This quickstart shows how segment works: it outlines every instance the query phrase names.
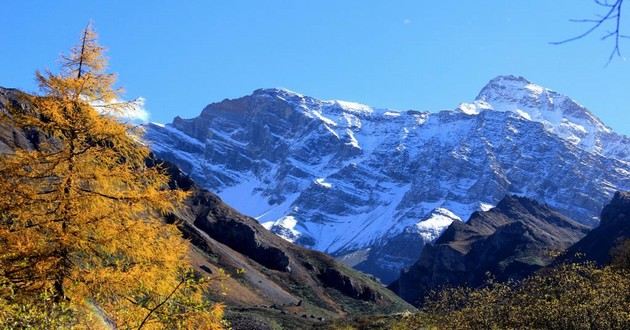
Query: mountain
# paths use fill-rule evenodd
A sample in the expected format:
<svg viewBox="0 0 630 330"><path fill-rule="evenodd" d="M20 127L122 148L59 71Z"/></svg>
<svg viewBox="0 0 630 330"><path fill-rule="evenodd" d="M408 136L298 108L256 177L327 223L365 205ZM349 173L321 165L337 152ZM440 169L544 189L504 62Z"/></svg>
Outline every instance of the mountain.
<svg viewBox="0 0 630 330"><path fill-rule="evenodd" d="M324 325L327 321L349 315L365 315L406 311L415 309L373 279L347 266L320 252L309 250L291 243L270 232L255 220L242 214L223 203L218 196L201 188L189 177L172 164L153 157L146 162L150 166L161 165L166 167L171 179L169 188L187 191L191 194L173 213L165 216L165 221L177 224L185 237L191 241L191 258L199 274L223 278L212 283L212 287L208 294L212 300L226 304L228 318L233 329L249 329L298 328L306 329ZM51 144L55 142L36 129L23 131L12 126L9 120L0 121L0 154L17 149L37 149L44 139ZM5 113L5 107L9 104L37 116L37 111L22 96L19 90L0 88L0 115ZM229 277L219 276L224 271Z"/></svg>
<svg viewBox="0 0 630 330"><path fill-rule="evenodd" d="M520 195L539 201L588 226L597 225L600 208L616 191L630 189L630 138L615 133L586 109L566 96L534 84L521 77L503 76L491 80L473 102L462 104L454 110L433 113L380 109L345 101L324 101L281 89L260 89L251 95L208 105L197 118L187 119L176 117L170 125L150 124L146 126L146 137L155 153L178 166L206 189L213 191L237 210L255 218L267 228L289 241L334 255L359 269L376 275L387 284L397 278L399 271L417 260L425 243L435 240L451 222L469 218L474 211L491 209L506 195Z"/></svg>
<svg viewBox="0 0 630 330"><path fill-rule="evenodd" d="M232 276L216 283L210 293L212 300L224 302L228 308L228 318L233 329L272 329L276 324L286 328L306 328L323 325L326 321L349 315L368 315L400 312L414 309L392 292L383 287L374 280L346 266L323 253L302 248L283 239L263 228L256 220L241 214L221 201L215 194L199 188L193 181L173 165L169 163L172 180L172 188L190 191L191 195L182 207L167 217L168 221L176 222L193 244L192 258L198 271L209 276L217 275L223 270Z"/></svg>
<svg viewBox="0 0 630 330"><path fill-rule="evenodd" d="M434 243L425 246L418 261L409 269L402 272L400 278L389 287L406 300L415 304L421 303L426 294L443 286L478 286L484 283L489 274L498 281L522 278L551 263L555 257L581 238L588 232L588 228L566 217L544 205L523 197L507 196L494 208L485 212L475 212L467 223L453 222Z"/></svg>
<svg viewBox="0 0 630 330"><path fill-rule="evenodd" d="M6 153L17 148L25 149L29 149L37 146L40 137L36 130L30 130L22 131L4 122L6 121L0 121L0 153ZM5 108L8 105L21 109L26 112L33 112L32 108L29 103L24 101L21 91L14 89L8 89L0 87L0 116L6 115Z"/></svg>
<svg viewBox="0 0 630 330"><path fill-rule="evenodd" d="M630 138L622 135L616 134L599 119L585 108L566 96L534 84L521 77L507 76L496 78L483 88L474 102L461 104L458 110L472 114L477 114L483 110L506 111L515 113L529 120L542 123L547 130L583 150L603 155L608 158L630 161L630 153L628 148Z"/></svg>
<svg viewBox="0 0 630 330"><path fill-rule="evenodd" d="M604 265L610 263L611 253L612 249L624 241L630 239L630 192L617 192L614 196L610 203L605 206L601 214L601 221L599 225L578 242L571 247L559 258L558 262L577 261L581 261L586 260L593 261L599 265Z"/></svg>

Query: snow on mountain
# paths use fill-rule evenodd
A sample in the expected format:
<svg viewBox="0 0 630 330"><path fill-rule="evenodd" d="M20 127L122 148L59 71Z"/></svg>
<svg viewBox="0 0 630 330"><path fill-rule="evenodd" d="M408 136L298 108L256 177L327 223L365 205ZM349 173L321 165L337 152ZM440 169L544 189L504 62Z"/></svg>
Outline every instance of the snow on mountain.
<svg viewBox="0 0 630 330"><path fill-rule="evenodd" d="M507 194L522 195L541 201L586 224L595 225L600 209L614 191L630 189L630 139L613 132L587 110L567 97L517 77L506 76L493 79L473 102L460 105L456 110L435 113L378 109L352 102L319 100L283 89L259 89L251 95L208 105L197 118L189 119L175 118L171 125L146 125L146 138L159 156L175 163L203 186L218 193L228 204L260 221L267 228L288 240L339 256L351 253L368 256L358 268L388 279L415 261L424 243L436 239L451 222L466 219L475 211L489 209Z"/></svg>
<svg viewBox="0 0 630 330"><path fill-rule="evenodd" d="M440 235L444 229L448 227L453 221L462 221L459 217L452 212L447 209L441 208L436 208L430 215L430 216L420 221L413 227L409 227L408 230L416 232L426 241L431 241Z"/></svg>
<svg viewBox="0 0 630 330"><path fill-rule="evenodd" d="M628 138L616 134L599 119L584 107L566 96L530 82L524 78L512 76L501 76L492 80L480 93L474 102L460 104L459 110L468 114L477 114L484 110L507 111L513 112L526 119L542 123L547 130L559 136L563 139L583 149L610 157L629 161L630 155L627 151Z"/></svg>

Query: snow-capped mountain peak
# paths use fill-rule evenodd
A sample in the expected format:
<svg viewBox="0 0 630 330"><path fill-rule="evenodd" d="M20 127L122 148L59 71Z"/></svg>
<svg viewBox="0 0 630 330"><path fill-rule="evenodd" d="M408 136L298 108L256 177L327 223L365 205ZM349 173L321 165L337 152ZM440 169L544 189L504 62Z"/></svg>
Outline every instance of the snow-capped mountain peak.
<svg viewBox="0 0 630 330"><path fill-rule="evenodd" d="M460 104L458 110L466 114L475 115L483 111L494 111L511 112L527 120L541 123L548 131L570 143L590 152L599 153L622 160L630 160L627 154L618 154L618 141L624 138L616 134L598 118L586 108L570 98L552 90L533 83L524 78L510 75L511 76L500 76L493 79L484 87L473 102Z"/></svg>
<svg viewBox="0 0 630 330"><path fill-rule="evenodd" d="M615 190L630 189L630 139L611 131L587 110L567 97L519 78L507 76L493 79L472 103L462 105L457 110L434 113L378 109L352 102L320 100L283 89L259 89L249 96L210 104L194 119L176 118L171 125L146 125L146 137L155 154L176 164L203 186L218 193L228 204L259 221L284 238L315 249L338 255L366 249L378 255L373 264L392 274L414 261L412 256L401 258L396 240L400 237L408 247L434 240L451 221L467 219L472 213L495 205L507 194L525 196L545 203L584 223L595 225L601 207Z"/></svg>
<svg viewBox="0 0 630 330"><path fill-rule="evenodd" d="M612 131L603 122L584 107L566 96L530 82L523 77L507 76L499 76L488 83L481 91L475 100L489 104L497 111L510 111L519 112L527 119L541 122L553 127L557 127L567 122L582 126L582 129L592 132L610 133Z"/></svg>
<svg viewBox="0 0 630 330"><path fill-rule="evenodd" d="M316 104L321 105L317 108L323 113L337 114L340 112L355 114L359 115L368 116L376 112L390 111L391 112L398 112L394 110L375 109L370 106L356 102L341 100L318 100L290 90L285 88L265 88L263 89L259 89L253 92L252 96L258 96L275 98L281 100L286 101L297 106L301 106L301 110L311 110L310 107Z"/></svg>
<svg viewBox="0 0 630 330"><path fill-rule="evenodd" d="M297 98L304 98L304 95L301 94L286 88L280 87L276 87L274 88L263 88L255 90L252 95L256 96L258 95L263 96L265 95L271 97L276 97L288 99Z"/></svg>

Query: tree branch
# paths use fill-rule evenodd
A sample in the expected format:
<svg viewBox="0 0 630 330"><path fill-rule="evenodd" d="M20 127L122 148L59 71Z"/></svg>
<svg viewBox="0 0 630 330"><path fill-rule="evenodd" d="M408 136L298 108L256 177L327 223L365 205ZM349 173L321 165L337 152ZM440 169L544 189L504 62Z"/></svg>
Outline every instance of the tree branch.
<svg viewBox="0 0 630 330"><path fill-rule="evenodd" d="M149 310L149 312L140 324L137 329L139 330L143 327L150 317L153 312L154 312L167 302L179 288L186 280L184 277L178 284L168 296L161 302L153 308Z"/></svg>
<svg viewBox="0 0 630 330"><path fill-rule="evenodd" d="M605 15L595 19L576 19L570 20L571 22L584 23L592 23L593 25L584 32L578 35L561 41L551 42L552 45L559 45L575 41L586 37L593 33L609 21L613 21L613 30L607 32L600 40L606 40L610 38L614 38L614 46L608 60L609 64L615 56L621 56L620 45L620 39L628 37L621 33L622 8L624 0L614 0L614 2L610 2L606 0L593 0L598 5L607 8L609 8Z"/></svg>

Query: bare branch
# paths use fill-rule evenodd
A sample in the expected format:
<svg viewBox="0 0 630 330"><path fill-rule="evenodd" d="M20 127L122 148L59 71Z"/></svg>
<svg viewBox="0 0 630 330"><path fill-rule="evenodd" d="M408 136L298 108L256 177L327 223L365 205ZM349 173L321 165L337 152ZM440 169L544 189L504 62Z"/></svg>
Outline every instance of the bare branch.
<svg viewBox="0 0 630 330"><path fill-rule="evenodd" d="M615 56L621 56L620 45L620 39L625 39L629 37L622 34L620 29L622 16L622 8L624 0L616 0L612 1L604 0L593 0L598 5L609 9L604 16L598 15L596 19L572 19L571 22L580 23L589 23L594 24L584 32L574 37L550 43L554 45L559 45L575 41L586 37L593 33L604 25L610 21L612 21L613 30L607 32L599 39L601 40L614 39L614 45L608 60L609 64Z"/></svg>

